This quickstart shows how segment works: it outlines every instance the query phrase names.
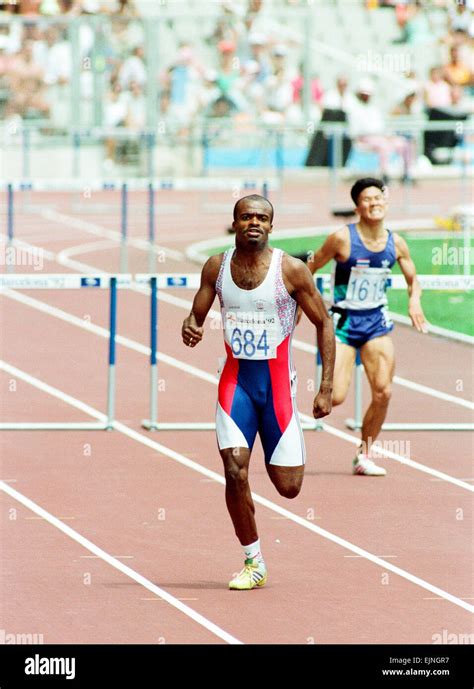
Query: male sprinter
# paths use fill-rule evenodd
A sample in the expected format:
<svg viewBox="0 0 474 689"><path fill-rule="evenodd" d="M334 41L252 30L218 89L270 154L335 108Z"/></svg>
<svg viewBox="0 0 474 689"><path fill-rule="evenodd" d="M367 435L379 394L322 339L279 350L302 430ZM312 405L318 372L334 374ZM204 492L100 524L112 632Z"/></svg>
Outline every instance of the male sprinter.
<svg viewBox="0 0 474 689"><path fill-rule="evenodd" d="M417 331L426 332L427 328L420 301L421 291L416 275L416 270L404 239L384 227L384 221L387 209L386 190L382 180L371 178L357 180L350 192L360 219L330 235L308 263L309 270L313 273L335 258L335 267L332 277L332 308L336 339L336 361L333 398L333 405L341 404L345 399L350 383L357 350L358 348L371 387L372 399L363 420L361 445L353 464L353 474L372 476L384 476L387 470L376 465L370 457L370 446L376 440L386 416L391 393L391 383L394 372L394 344L388 335L394 327L387 313L386 281L394 264L397 260L408 286L410 318Z"/></svg>
<svg viewBox="0 0 474 689"><path fill-rule="evenodd" d="M217 293L220 302L227 358L219 382L216 420L218 445L224 466L226 485L226 504L245 556L244 568L229 584L229 589L248 590L266 584L267 572L261 549L254 515L255 510L248 481L249 460L257 432L261 438L268 475L280 494L291 499L298 495L303 481L305 450L295 402L296 378L290 348L297 306L301 307L316 328L323 367L320 389L313 402L313 416L317 419L330 414L335 345L332 322L308 269L301 261L269 246L268 239L272 230L273 208L269 201L256 194L239 199L234 208L235 248L210 258L203 267L200 287L195 297L190 315L184 321L182 331L183 342L192 348L202 340L204 321Z"/></svg>

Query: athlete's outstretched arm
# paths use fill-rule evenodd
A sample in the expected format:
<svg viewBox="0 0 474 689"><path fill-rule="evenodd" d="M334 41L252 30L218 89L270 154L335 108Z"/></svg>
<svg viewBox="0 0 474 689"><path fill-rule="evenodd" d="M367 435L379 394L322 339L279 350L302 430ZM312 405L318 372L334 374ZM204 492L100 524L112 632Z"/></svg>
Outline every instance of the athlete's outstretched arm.
<svg viewBox="0 0 474 689"><path fill-rule="evenodd" d="M311 274L305 264L297 259L285 255L284 273L291 289L290 293L297 302L312 323L316 326L318 347L322 361L322 376L319 391L314 400L313 407L313 417L321 418L331 413L332 403L332 394L335 353L335 340L332 320L327 310L320 294L316 289Z"/></svg>
<svg viewBox="0 0 474 689"><path fill-rule="evenodd" d="M428 332L427 325L421 304L421 297L422 291L417 278L415 265L410 255L406 241L400 236L395 234L394 236L397 255L397 259L408 286L409 301L408 310L412 323L417 330L424 333Z"/></svg>
<svg viewBox="0 0 474 689"><path fill-rule="evenodd" d="M343 233L346 228L341 229L329 235L323 244L308 260L306 264L308 267L311 273L314 273L325 265L331 260L335 258L339 255L340 250L343 239Z"/></svg>
<svg viewBox="0 0 474 689"><path fill-rule="evenodd" d="M328 236L326 240L318 250L310 255L306 263L311 273L314 273L328 263L329 261L338 257L344 241L344 233L348 228L343 228ZM300 322L302 311L301 307L298 307L297 322L298 324Z"/></svg>
<svg viewBox="0 0 474 689"><path fill-rule="evenodd" d="M204 330L202 326L215 298L216 292L215 286L222 259L222 254L210 257L205 264L202 270L200 287L194 298L192 309L188 317L184 320L182 328L182 337L184 344L193 347L202 340Z"/></svg>

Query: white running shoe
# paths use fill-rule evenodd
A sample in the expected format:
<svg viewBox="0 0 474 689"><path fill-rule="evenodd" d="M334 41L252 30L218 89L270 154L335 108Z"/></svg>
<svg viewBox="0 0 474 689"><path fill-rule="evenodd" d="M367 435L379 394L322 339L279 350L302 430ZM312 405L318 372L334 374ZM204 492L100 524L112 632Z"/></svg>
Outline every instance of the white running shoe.
<svg viewBox="0 0 474 689"><path fill-rule="evenodd" d="M387 472L384 468L377 466L372 459L365 454L362 453L357 455L353 462L353 474L357 475L374 476L385 476Z"/></svg>
<svg viewBox="0 0 474 689"><path fill-rule="evenodd" d="M267 580L267 571L264 563L250 558L245 560L244 567L241 572L232 579L229 583L229 588L232 590L250 590L256 587L260 587L264 586Z"/></svg>

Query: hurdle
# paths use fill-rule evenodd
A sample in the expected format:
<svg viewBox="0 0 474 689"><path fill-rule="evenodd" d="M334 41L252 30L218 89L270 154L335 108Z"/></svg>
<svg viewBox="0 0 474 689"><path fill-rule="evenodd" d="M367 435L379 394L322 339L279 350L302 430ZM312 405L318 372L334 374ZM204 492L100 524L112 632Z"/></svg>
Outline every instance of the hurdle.
<svg viewBox="0 0 474 689"><path fill-rule="evenodd" d="M107 403L106 418L105 422L7 422L0 423L0 430L112 430L114 426L116 379L115 373L116 355L117 293L117 289L129 287L132 283L130 275L123 275L115 276L102 274L98 276L74 274L46 274L42 275L30 274L0 275L0 293L5 289L30 290L108 289L110 293L109 308L109 335L108 358Z"/></svg>
<svg viewBox="0 0 474 689"><path fill-rule="evenodd" d="M206 200L202 202L202 208L204 213L229 213L229 202L235 203L239 197L252 194L259 194L268 200L271 191L277 191L280 187L279 183L275 180L269 180L265 178L254 179L234 180L231 187L228 188L227 180L222 180L220 184L215 184L206 188L206 195ZM210 201L207 198L208 195L212 195L214 191L224 191L228 190L232 192L229 201L222 202Z"/></svg>
<svg viewBox="0 0 474 689"><path fill-rule="evenodd" d="M419 275L418 280L423 290L450 290L469 291L473 289L474 283L474 278L470 276L458 275L435 276L427 275ZM388 422L383 424L382 431L470 431L474 430L474 423L412 422L402 422L394 423ZM359 431L362 427L363 415L362 381L363 367L358 349L355 362L354 385L354 416L345 420L346 428ZM393 275L387 279L387 287L394 289L406 289L407 285L402 275ZM323 282L324 287L329 286L329 277L324 277Z"/></svg>
<svg viewBox="0 0 474 689"><path fill-rule="evenodd" d="M215 422L159 422L158 417L158 371L157 360L158 338L158 290L173 288L198 289L200 284L200 273L182 275L178 274L135 274L135 281L137 285L150 287L150 379L149 390L150 398L149 402L150 418L142 421L141 426L147 430L152 431L185 430L189 431L198 430L215 430ZM314 422L302 422L300 427L304 430L322 430L322 423L316 419ZM322 362L318 358L316 377L319 383L321 375ZM321 281L322 286L322 278L317 278Z"/></svg>

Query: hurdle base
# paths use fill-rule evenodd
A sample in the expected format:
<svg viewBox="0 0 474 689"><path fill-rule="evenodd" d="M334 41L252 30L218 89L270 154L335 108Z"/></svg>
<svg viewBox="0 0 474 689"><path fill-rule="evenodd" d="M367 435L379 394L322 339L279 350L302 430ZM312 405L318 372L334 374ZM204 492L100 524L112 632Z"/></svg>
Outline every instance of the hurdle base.
<svg viewBox="0 0 474 689"><path fill-rule="evenodd" d="M450 423L422 422L418 423L383 423L381 430L384 431L474 431L474 423ZM357 424L354 419L346 419L345 423L346 427L352 430L358 431L362 428L362 424Z"/></svg>
<svg viewBox="0 0 474 689"><path fill-rule="evenodd" d="M143 420L141 426L147 430L154 431L185 430L191 431L200 430L215 430L216 427L214 422L167 422L163 423L159 422L152 422L149 420Z"/></svg>
<svg viewBox="0 0 474 689"><path fill-rule="evenodd" d="M354 419L350 418L349 418L345 420L345 426L351 430L355 430L357 431L361 429L362 428L362 424L361 423L357 423Z"/></svg>
<svg viewBox="0 0 474 689"><path fill-rule="evenodd" d="M12 423L0 423L0 430L112 430L113 428L101 422L78 423L42 422L16 422Z"/></svg>
<svg viewBox="0 0 474 689"><path fill-rule="evenodd" d="M141 426L147 430L152 431L152 432L161 430L165 431L174 430L194 431L199 430L215 430L216 426L214 422L191 422L187 423L183 422L177 422L161 423L155 422L153 423L149 420L143 420ZM315 420L315 422L310 422L302 423L301 426L302 430L307 430L320 431L324 429L320 421Z"/></svg>
<svg viewBox="0 0 474 689"><path fill-rule="evenodd" d="M410 431L426 431L430 430L435 431L474 431L474 423L387 423L382 425L382 430L391 431L395 430Z"/></svg>
<svg viewBox="0 0 474 689"><path fill-rule="evenodd" d="M304 430L321 431L323 430L323 426L321 422L317 420L313 421L315 422L311 422L301 423L301 429Z"/></svg>

